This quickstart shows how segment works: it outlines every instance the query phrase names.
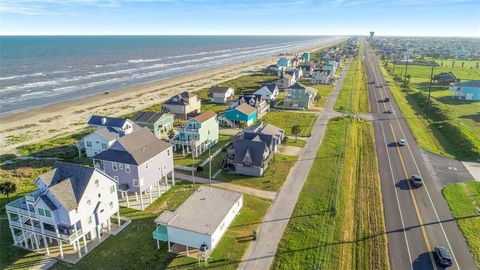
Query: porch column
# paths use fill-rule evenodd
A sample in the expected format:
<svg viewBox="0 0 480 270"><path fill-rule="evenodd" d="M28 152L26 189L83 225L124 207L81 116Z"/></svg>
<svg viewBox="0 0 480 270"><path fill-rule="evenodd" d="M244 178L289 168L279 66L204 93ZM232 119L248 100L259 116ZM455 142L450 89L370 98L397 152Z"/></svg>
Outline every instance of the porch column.
<svg viewBox="0 0 480 270"><path fill-rule="evenodd" d="M111 221L110 216L107 220L107 226L109 232L111 229Z"/></svg>
<svg viewBox="0 0 480 270"><path fill-rule="evenodd" d="M75 242L77 246L78 254L79 258L83 257L82 256L81 251L80 240L79 239Z"/></svg>
<svg viewBox="0 0 480 270"><path fill-rule="evenodd" d="M171 252L171 245L169 240L167 240L168 246L168 251Z"/></svg>
<svg viewBox="0 0 480 270"><path fill-rule="evenodd" d="M157 189L158 195L160 198L160 179L157 183Z"/></svg>
<svg viewBox="0 0 480 270"><path fill-rule="evenodd" d="M39 245L34 228L33 221L34 220L30 219L30 223L32 232L33 239L32 240L32 249L34 250L39 249ZM34 243L35 243L37 247L36 249ZM33 241L34 239L35 241L35 242Z"/></svg>
<svg viewBox="0 0 480 270"><path fill-rule="evenodd" d="M149 190L150 205L153 201L152 200L152 188L150 185Z"/></svg>
<svg viewBox="0 0 480 270"><path fill-rule="evenodd" d="M61 241L57 239L57 240L59 247L60 255L63 260L64 257L62 243Z"/></svg>
<svg viewBox="0 0 480 270"><path fill-rule="evenodd" d="M11 227L10 227L13 240L14 240L14 244L16 245L17 244L16 237L15 232L14 234L14 229Z"/></svg>
<svg viewBox="0 0 480 270"><path fill-rule="evenodd" d="M164 177L166 187L167 185L168 187L168 177L167 173Z"/></svg>
<svg viewBox="0 0 480 270"><path fill-rule="evenodd" d="M159 244L159 240L157 239L156 238L157 245L157 249L159 249L160 248ZM158 231L159 226L160 225L156 224L156 230Z"/></svg>
<svg viewBox="0 0 480 270"><path fill-rule="evenodd" d="M136 201L138 202L138 194L139 193L135 192Z"/></svg>
<svg viewBox="0 0 480 270"><path fill-rule="evenodd" d="M46 238L43 234L42 238L43 237L44 244L46 249L46 254L49 255L50 253L48 243Z"/></svg>
<svg viewBox="0 0 480 270"><path fill-rule="evenodd" d="M127 208L129 208L130 204L129 206L129 197L127 192L126 197Z"/></svg>
<svg viewBox="0 0 480 270"><path fill-rule="evenodd" d="M175 185L174 170L172 170L171 173L172 181L172 185Z"/></svg>
<svg viewBox="0 0 480 270"><path fill-rule="evenodd" d="M143 193L143 191L141 191L140 194L141 208L141 210L144 210Z"/></svg>
<svg viewBox="0 0 480 270"><path fill-rule="evenodd" d="M86 240L85 234L83 234L82 239L83 239L84 247L85 254L89 253L88 252L88 248Z"/></svg>
<svg viewBox="0 0 480 270"><path fill-rule="evenodd" d="M117 216L118 226L122 225L121 224L120 213L119 209L117 212Z"/></svg>

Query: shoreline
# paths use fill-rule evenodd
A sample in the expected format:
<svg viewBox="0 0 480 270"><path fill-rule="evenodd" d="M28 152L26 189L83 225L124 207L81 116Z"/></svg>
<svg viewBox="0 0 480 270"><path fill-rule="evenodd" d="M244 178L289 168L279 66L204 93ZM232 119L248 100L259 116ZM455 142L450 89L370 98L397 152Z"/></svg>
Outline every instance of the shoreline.
<svg viewBox="0 0 480 270"><path fill-rule="evenodd" d="M223 66L193 72L156 81L113 90L109 91L109 94L101 93L75 99L64 101L9 114L0 115L0 124L2 128L0 139L1 154L10 153L19 146L40 141L63 134L74 132L83 128L88 117L93 114L99 114L115 116L121 116L163 102L173 95L183 91L195 91L205 87L248 74L276 61L279 55L275 55ZM310 52L333 45L345 40L345 37L339 37L335 40L326 42L303 50ZM15 142L8 144L8 138L15 137Z"/></svg>

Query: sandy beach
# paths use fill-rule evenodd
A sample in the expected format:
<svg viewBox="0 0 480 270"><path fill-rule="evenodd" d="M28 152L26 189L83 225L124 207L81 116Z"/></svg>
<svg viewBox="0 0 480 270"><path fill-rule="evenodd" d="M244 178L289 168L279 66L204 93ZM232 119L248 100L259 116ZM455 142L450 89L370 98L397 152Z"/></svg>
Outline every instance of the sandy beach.
<svg viewBox="0 0 480 270"><path fill-rule="evenodd" d="M172 95L186 90L193 91L244 75L254 72L276 62L279 56L272 56L258 59L192 73L154 82L125 88L105 93L31 109L26 111L0 116L0 125L2 129L0 140L1 154L14 153L16 148L22 145L38 142L53 137L74 132L83 129L88 118L93 114L97 114L113 116L121 116L165 101ZM342 38L337 41L326 43L306 50L313 51L338 43Z"/></svg>

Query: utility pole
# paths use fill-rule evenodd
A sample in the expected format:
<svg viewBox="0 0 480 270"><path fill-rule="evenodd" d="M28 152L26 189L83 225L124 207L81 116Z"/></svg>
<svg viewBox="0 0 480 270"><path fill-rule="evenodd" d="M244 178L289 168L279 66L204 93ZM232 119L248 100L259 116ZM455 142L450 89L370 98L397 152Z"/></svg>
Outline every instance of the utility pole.
<svg viewBox="0 0 480 270"><path fill-rule="evenodd" d="M406 90L407 87L407 77L408 67L408 63L409 57L408 59L408 54L405 56L407 56L405 64L405 68L404 81L404 86Z"/></svg>
<svg viewBox="0 0 480 270"><path fill-rule="evenodd" d="M211 186L211 147L208 148L209 154L209 186Z"/></svg>
<svg viewBox="0 0 480 270"><path fill-rule="evenodd" d="M427 103L427 110L426 114L428 120L429 117L429 112L430 104L431 92L433 77L434 66L432 64L431 71L430 82L429 87Z"/></svg>

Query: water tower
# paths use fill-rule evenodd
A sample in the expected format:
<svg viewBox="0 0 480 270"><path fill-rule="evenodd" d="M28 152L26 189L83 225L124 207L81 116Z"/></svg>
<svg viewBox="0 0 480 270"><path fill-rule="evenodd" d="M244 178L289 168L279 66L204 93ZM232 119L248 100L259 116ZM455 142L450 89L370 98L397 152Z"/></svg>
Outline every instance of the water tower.
<svg viewBox="0 0 480 270"><path fill-rule="evenodd" d="M370 38L373 39L374 33L374 31L371 31L370 34Z"/></svg>

